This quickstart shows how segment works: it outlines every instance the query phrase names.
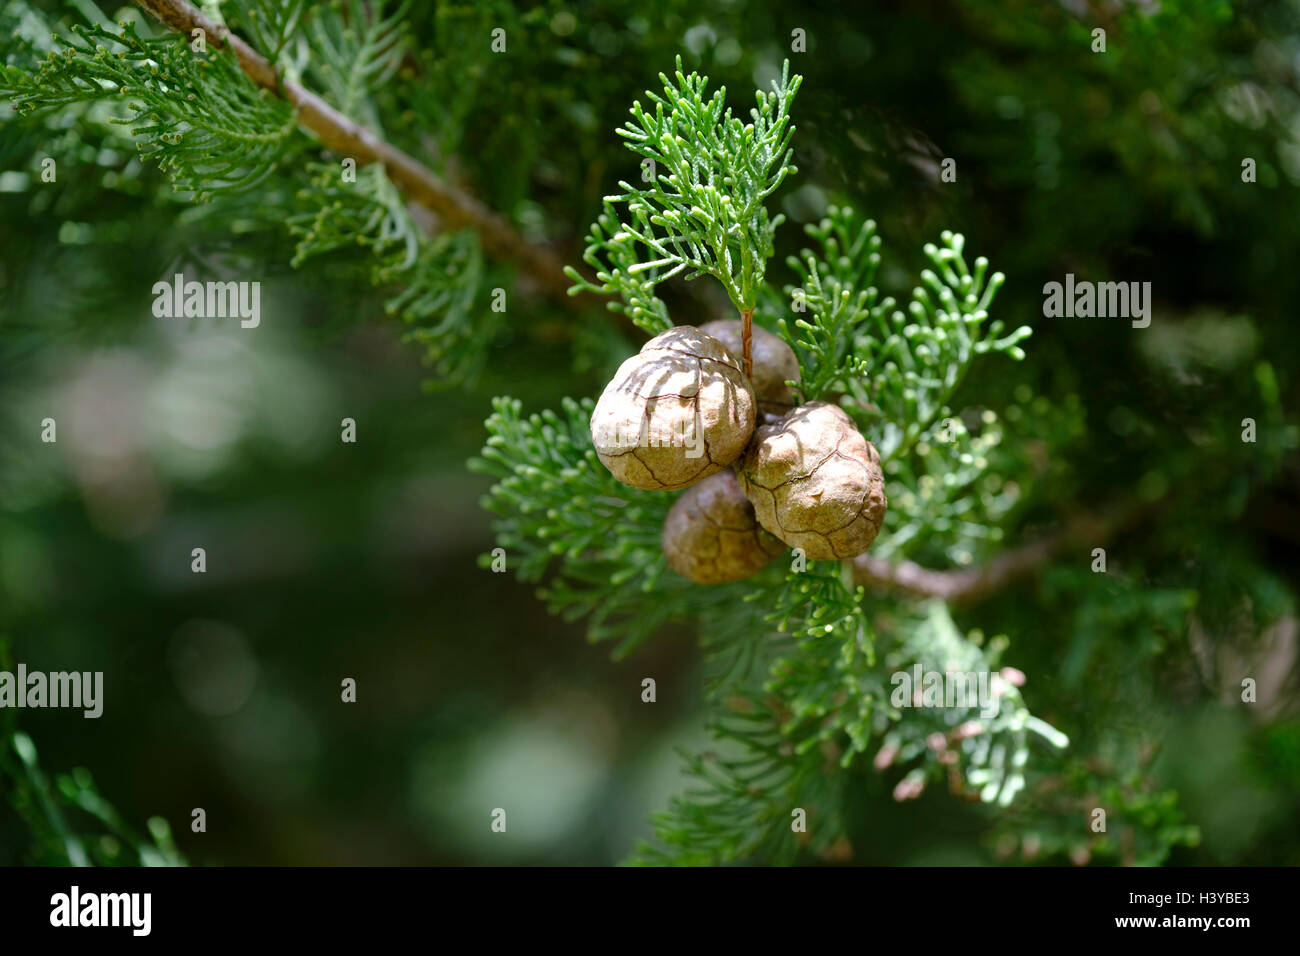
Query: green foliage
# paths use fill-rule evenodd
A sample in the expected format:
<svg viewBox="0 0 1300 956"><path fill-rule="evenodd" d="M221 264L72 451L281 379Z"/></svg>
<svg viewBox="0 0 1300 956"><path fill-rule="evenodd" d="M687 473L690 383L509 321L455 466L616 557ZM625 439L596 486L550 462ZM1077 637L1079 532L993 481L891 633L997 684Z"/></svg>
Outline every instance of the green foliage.
<svg viewBox="0 0 1300 956"><path fill-rule="evenodd" d="M840 399L879 450L894 488L886 520L889 532L874 548L883 557L909 553L919 546L953 564L966 564L1001 536L1001 520L1018 499L1018 485L989 470L990 456L1001 440L1002 431L996 411L971 409L959 414L949 404L976 357L999 352L1019 361L1025 355L1019 344L1032 333L1025 325L1003 336L1004 321L989 318L988 310L1004 279L1001 273L988 274L988 261L980 256L969 269L963 255L964 237L945 231L941 247L927 244L923 251L936 268L924 270L906 313L896 308L893 297L882 297L874 281L882 258L875 223L849 209L831 205L822 221L805 227L818 246L787 260L800 284L786 286L787 300L807 318L776 318L777 329L799 356L802 376L799 391L806 400ZM769 294L764 313L777 316L784 303Z"/></svg>
<svg viewBox="0 0 1300 956"><path fill-rule="evenodd" d="M389 180L382 166L375 164L357 169L355 183L343 182L338 164L312 163L307 168L309 182L299 193L299 198L312 207L288 217L284 223L297 242L291 265L299 266L310 258L351 246L368 247L373 254L372 279L377 283L388 281L414 265L419 253L421 237L407 210L402 196Z"/></svg>
<svg viewBox="0 0 1300 956"><path fill-rule="evenodd" d="M592 226L583 258L595 272L597 282L593 282L572 266L566 266L565 272L574 282L571 295L581 291L618 296L606 305L612 311L625 314L632 322L652 336L667 330L674 324L663 301L655 295L655 288L664 277L659 266L641 268L633 236L623 228L612 205L606 201L602 212Z"/></svg>
<svg viewBox="0 0 1300 956"><path fill-rule="evenodd" d="M1295 5L1167 2L1100 12L1084 5L959 0L941 8L946 28L890 5L826 10L800 103L801 164L816 180L793 196L770 195L748 222L735 216L735 203L764 190L789 154L767 167L755 151L715 155L740 123L711 125L720 96L679 78L626 128L628 153L605 130L633 94L626 78L651 75L683 48L689 64L734 88L783 56L781 5L629 0L585 4L579 20L558 0L520 7L505 0L421 5L418 17L393 15L394 4L232 0L207 7L296 78L503 214L531 239L571 243L572 209L600 209L583 255L596 276L568 274L652 335L674 323L655 292L731 255L729 295L744 287L747 261L757 320L786 334L802 364L801 399L841 402L885 453L890 512L871 556L947 569L985 561L1063 520L1132 495L1149 518L1111 550L1111 570L1096 576L1084 545L1045 563L1034 588L1014 587L967 610L863 592L832 563L791 574L787 559L748 582L702 589L663 565L657 534L672 496L636 493L593 462L585 427L590 403L526 417L517 402L498 403L478 467L496 481L487 499L511 568L539 585L549 607L626 655L669 622L695 622L702 645L713 743L684 759L693 784L659 819L639 862L848 860L865 791L878 811L892 790L901 799L943 785L968 798L989 797L974 808L928 801L923 821L976 813L994 857L1043 863L1163 863L1198 840L1151 755L1180 738L1194 752L1203 743L1188 730L1181 707L1222 694L1279 616L1294 614L1293 582L1274 569L1286 544L1295 366L1285 322L1269 327L1297 297L1283 263L1296 258L1293 238L1276 228L1295 216ZM39 380L25 359L57 337L78 345L137 332L136 314L104 304L138 295L142 273L179 257L238 254L251 269L293 259L331 323L364 321L385 306L409 323L443 383L473 382L506 319L486 307L486 290L509 284L501 264L487 263L472 233L425 234L381 169L361 168L354 184L312 137L282 133L287 115L214 53L166 66L207 96L157 80L110 25L108 65L90 55L96 42L77 40L78 54L55 42L56 2L0 4L0 63L34 107L12 117L0 110L0 202L20 225L0 248L0 353L22 398ZM1024 329L1007 334L998 315L1037 315L1039 282L1070 270L1107 278L1152 278L1163 313L1142 334L1065 324L1037 328L1029 363L1012 367ZM966 736L966 709L895 708L889 675L918 664L994 671L1006 662L1029 677L1023 688L1009 684L991 732ZM0 604L73 631L81 611L41 601L39 555L99 541L66 511L6 497L32 513L25 547L0 569ZM552 339L556 317L511 303L513 348L489 374L521 393L561 376ZM38 839L34 862L72 861L8 732L0 740L0 780ZM957 222L1018 281L999 289L945 234L918 283L894 257ZM156 123L127 102L153 108L183 139L150 153L189 197L210 200L185 208L162 198L157 163L142 164L122 132ZM144 857L65 799L79 791L76 774L44 786L90 856L116 845L120 861ZM1296 799L1295 726L1259 722L1256 759L1270 761L1271 792ZM1224 860L1294 862L1295 829L1265 823ZM1207 759L1207 847L1232 806L1238 819L1260 816L1220 794L1227 772ZM659 179L602 201L600 183L638 177L636 162L656 155ZM775 201L807 227L810 249L785 260L798 236L776 233ZM961 180L938 186L932 171L938 152L960 158ZM30 172L41 154L59 158L59 183L41 184ZM76 507L77 486L23 479ZM97 69L121 70L137 97L95 80ZM665 175L682 165L702 219ZM115 607L132 607L131 578L112 577ZM155 39L161 54L189 56L180 36ZM509 55L493 56L483 39L501 26ZM1107 28L1105 57L1089 52L1090 29ZM1107 809L1110 834L1092 834L1088 814ZM1259 183L1240 178L1241 156L1259 160ZM713 302L672 289L674 309ZM806 835L790 830L792 807L808 810ZM167 472L173 502L195 489ZM1067 756L1039 717L1070 734ZM1243 417L1258 421L1258 442L1240 437ZM148 588L136 587L137 612L153 612ZM390 447L409 449L417 414ZM322 614L312 635L347 629ZM874 221L823 198L852 198ZM765 271L778 246L790 274ZM359 277L377 287L356 303L352 284ZM726 185L727 170L742 172L749 192ZM9 472L27 474L27 459L11 451ZM347 472L346 500L356 500L358 472ZM238 157L238 167L211 166L214 157Z"/></svg>
<svg viewBox="0 0 1300 956"><path fill-rule="evenodd" d="M869 616L849 563L820 562L778 575L779 561L751 580L701 589L666 571L658 536L672 496L622 486L599 462L589 440L590 402L565 401L563 412L521 417L518 401L497 399L483 456L472 465L498 478L484 503L496 519L497 540L525 580L549 580L542 593L553 612L590 617L592 639L622 636L616 654L626 653L671 619L697 619L710 672L710 731L718 749L684 756L692 787L655 820L656 842L641 845L634 862L721 863L752 858L791 862L806 854L835 855L846 841L842 800L868 749L878 749L877 768L903 768L897 798L913 797L933 777L1003 808L1026 786L1032 737L1062 749L1066 737L1028 711L1015 681L992 673L1008 642L960 632L944 604L886 600ZM998 339L1003 327L986 312L1001 279L982 258L968 271L960 237L945 232L943 248L925 248L938 272L925 271L906 318L873 285L880 258L874 224L833 206L824 221L808 229L822 248L790 261L804 286L791 300L806 305L809 319L777 323L800 357L804 398L833 398L838 389L893 459L891 477L906 499L889 534L893 554L945 539L949 558L968 561L1015 496L972 487L988 478L989 452L997 443L996 416L980 416L981 434L973 435L955 418L939 422L971 362L990 351L1021 358L1027 327ZM653 120L634 107L643 135L621 131L656 161L672 163L668 181L677 187L693 169L692 222L735 236L730 210L739 207L764 238L739 241L766 259L776 221L758 212L770 189L751 189L742 204L702 198L713 179L734 183L740 173L708 173L733 122L722 110L720 94L705 104L702 79L678 73L676 88L668 83ZM663 255L642 230L619 227L607 202L587 251L589 263L602 251L610 265L588 289L621 294L628 315L652 332L659 326L652 283L635 277L654 269L684 270L685 260L638 262L635 254ZM983 676L992 694L977 711L973 683L969 698L898 700L891 677L915 667L937 675L951 670ZM686 223L680 202L655 189L643 193L622 185L637 221L673 228ZM740 295L732 272L713 272L741 308L758 301L751 268ZM783 92L798 89L798 78L784 78L774 98L781 152L788 151ZM818 819L810 838L791 828L792 807ZM697 259L693 276L711 270ZM764 311L777 309L769 292Z"/></svg>
<svg viewBox="0 0 1300 956"><path fill-rule="evenodd" d="M846 849L845 795L854 777L869 771L862 758L874 749L876 771L902 770L895 799L915 798L930 780L946 781L952 790L999 807L1008 807L1025 785L1033 736L1058 749L1068 744L1064 736L1029 712L1015 684L993 675L992 714L978 710L971 701L951 701L956 706L921 706L921 687L899 708L892 673L958 671L991 676L1008 642L1003 637L984 644L982 634L961 635L940 602L916 610L900 607L872 623L863 611L863 591L846 586L837 564L819 562L802 573L790 572L779 588L754 583L739 610L701 610L702 640L716 655L722 615L760 647L741 682L712 687L713 713L708 726L716 746L701 753L683 753L684 771L693 784L654 820L656 840L640 844L632 862L690 864L761 859L768 862L792 862L808 856L831 859ZM791 813L796 808L807 811L808 833L791 830Z"/></svg>
<svg viewBox="0 0 1300 956"><path fill-rule="evenodd" d="M185 861L175 847L166 819L152 816L147 822L148 836L138 833L122 820L115 808L99 795L90 772L83 767L56 777L53 786L39 766L35 747L28 735L16 731L4 743L8 745L0 750L0 779L8 778L13 789L7 794L11 805L29 824L36 841L31 862L43 865L97 866L185 866Z"/></svg>
<svg viewBox="0 0 1300 956"><path fill-rule="evenodd" d="M800 278L800 287L785 287L797 311L809 310L812 319L795 319L796 333L792 333L785 318L777 318L778 327L799 358L802 377L797 389L805 401L823 400L829 393L849 391L872 370L868 356L859 354L859 327L871 318L880 323L894 304L892 298L881 300L873 281L881 261L880 242L874 221L857 219L851 209L831 206L822 222L804 226L807 234L817 240L819 251L803 249L799 257L788 257L787 264ZM770 296L766 304L773 315L780 316L787 311L785 303Z"/></svg>
<svg viewBox="0 0 1300 956"><path fill-rule="evenodd" d="M642 841L628 862L635 865L706 865L754 859L777 864L794 863L807 854L832 858L843 836L845 775L832 772L821 750L793 754L777 728L781 715L761 698L735 697L728 701L728 711L708 726L716 747L697 754L683 753L683 774L692 782L682 794L673 798L667 811L654 817L656 842ZM797 810L806 812L807 831L795 833L792 824Z"/></svg>
<svg viewBox="0 0 1300 956"><path fill-rule="evenodd" d="M504 313L488 306L489 291L509 285L508 269L489 265L484 259L477 234L471 230L441 233L426 240L410 270L401 277L406 287L385 302L385 309L413 326L405 337L423 346L425 364L435 369L436 377L425 384L430 390L476 381L483 370L491 344L503 326Z"/></svg>
<svg viewBox="0 0 1300 956"><path fill-rule="evenodd" d="M129 126L137 140L140 154L171 174L177 186L202 201L218 193L250 191L274 172L296 123L292 108L250 82L231 54L212 49L195 54L182 39L169 35L153 39L141 38L134 24L125 20L116 34L98 25L73 26L74 39L50 53L34 72L10 65L0 69L0 95L10 98L19 115L46 112L120 96L129 115L117 121Z"/></svg>
<svg viewBox="0 0 1300 956"><path fill-rule="evenodd" d="M1004 635L985 642L981 632L962 635L942 602L932 601L904 626L903 637L885 664L895 675L920 665L921 674L951 672L989 676L993 714L985 713L969 701L965 709L945 702L944 708L924 707L885 731L883 745L888 757L906 762L922 757L923 767L909 773L911 781L948 774L953 791L976 793L982 802L1008 807L1025 786L1032 736L1060 750L1070 743L1063 733L1031 714L1018 688L1014 672L995 670L1010 642ZM913 686L913 692L925 700L925 689Z"/></svg>
<svg viewBox="0 0 1300 956"><path fill-rule="evenodd" d="M445 231L431 237L423 236L408 210L403 197L377 163L357 170L355 183L342 181L337 166L317 162L309 166L310 183L297 194L311 208L285 217L285 225L298 240L292 264L299 267L310 258L357 246L368 248L372 254L370 277L375 286L398 286L398 291L386 299L384 309L412 326L405 338L422 345L425 363L435 370L432 388L472 382L480 375L490 345L501 329L503 313L486 307L488 290L509 284L506 272L485 262L477 234L471 230Z"/></svg>
<svg viewBox="0 0 1300 956"><path fill-rule="evenodd" d="M380 115L374 104L374 95L388 86L407 52L406 16L410 8L409 0L392 5L384 2L368 3L363 0L334 0L315 6L307 25L312 54L307 61L306 78L321 90L336 108L381 133L383 129Z"/></svg>
<svg viewBox="0 0 1300 956"><path fill-rule="evenodd" d="M1025 356L1018 344L1032 333L1025 325L998 339L1005 326L1001 319L989 320L988 310L1005 277L1000 273L988 274L988 260L979 256L970 270L963 257L964 237L944 231L941 246L927 244L923 250L936 269L923 271L906 313L893 308L893 299L881 299L872 282L880 260L874 222L858 220L851 209L830 208L826 220L807 229L822 247L817 251L806 250L789 264L803 280L803 297L812 318L795 320L799 335L792 334L784 318L778 324L807 367L809 398L823 396L829 389L844 390L855 400L851 408L873 435L883 459L908 450L938 417L951 413L947 405L975 357L999 351L1019 360Z"/></svg>
<svg viewBox="0 0 1300 956"><path fill-rule="evenodd" d="M244 32L254 48L260 52L273 64L278 62L285 48L295 36L298 30L306 0L225 0L220 10L228 24Z"/></svg>
<svg viewBox="0 0 1300 956"><path fill-rule="evenodd" d="M908 455L895 457L886 463L886 474L901 490L891 498L887 522L890 533L877 552L882 556L904 555L957 566L967 565L1002 541L1004 519L1022 497L1020 473L993 465L994 456L1003 441L1003 427L996 412L986 409L977 413L973 410L935 422L919 436ZM965 418L973 419L973 425L967 427Z"/></svg>
<svg viewBox="0 0 1300 956"><path fill-rule="evenodd" d="M1004 816L990 832L987 841L997 857L1028 863L1055 865L1092 863L1100 865L1157 866L1165 864L1176 847L1196 847L1201 839L1199 828L1186 822L1173 791L1156 789L1147 767L1135 766L1121 771L1072 758L1058 772L1044 776L1030 793ZM1105 810L1104 830L1097 810Z"/></svg>
<svg viewBox="0 0 1300 956"><path fill-rule="evenodd" d="M729 611L760 644L761 667L748 666L760 679L713 689L714 713L708 726L719 750L684 755L684 771L694 784L655 819L656 842L640 844L633 862L691 864L757 859L791 863L805 855L833 858L847 840L844 799L853 777L868 772L862 758L875 748L874 768L903 770L895 799L915 798L929 780L946 780L952 790L1000 807L1008 807L1025 786L1032 736L1058 749L1067 745L1066 737L1030 713L1016 685L993 674L1007 639L984 642L981 634L961 635L941 602L917 609L898 607L871 622L863 609L863 590L845 584L839 566L821 561L801 573L791 571L779 588L752 586L742 611ZM974 699L943 701L951 706L922 706L921 686L898 707L901 687L891 675L912 673L917 666L924 673L964 672L992 680L991 714L974 707ZM701 613L704 645L717 652L716 612ZM807 811L809 836L791 830L792 808ZM763 614L764 601L775 605Z"/></svg>
<svg viewBox="0 0 1300 956"><path fill-rule="evenodd" d="M582 288L622 296L633 320L658 313L644 302L652 286L682 273L687 280L708 274L720 281L738 311L753 311L764 280L767 261L773 253L773 235L784 216L769 217L765 202L793 171L789 110L802 78L790 78L787 62L769 94L758 90L750 124L746 124L725 106L725 86L706 99L707 77L683 74L679 56L674 80L660 74L664 94L646 93L654 105L652 114L635 101L630 124L617 131L631 151L642 157L644 189L621 180L622 193L606 200L626 205L631 219L615 228L609 207L593 232L584 258L596 269L602 285L596 287L570 272ZM602 253L610 265L601 268Z"/></svg>
<svg viewBox="0 0 1300 956"><path fill-rule="evenodd" d="M990 183L1052 198L1026 206L1032 218L1021 225L1032 235L1056 237L1061 227L1052 224L1067 197L1054 186L1067 180L1084 184L1085 196L1102 197L1113 214L1087 224L1101 249L1104 237L1126 235L1135 221L1133 185L1141 182L1144 202L1158 204L1162 218L1175 219L1207 235L1223 211L1214 209L1210 196L1231 178L1220 170L1239 166L1241 156L1256 156L1266 169L1262 176L1275 182L1277 156L1256 139L1263 123L1248 87L1260 54L1271 57L1273 41L1264 41L1252 64L1251 41L1262 39L1248 17L1234 17L1233 5L1221 0L1175 0L1155 6L1133 5L1111 20L1096 10L1081 18L1060 7L1047 14L1030 0L998 5L964 3L973 28L998 43L1002 55L992 58L987 47L971 50L952 65L952 83L962 107L985 123L1003 125L996 141L964 143L982 164L1011 124L1025 131L1029 147L989 168ZM1089 54L1093 28L1105 27L1108 47L1104 55ZM1082 103L1090 104L1090 123L1061 122ZM1294 104L1296 94L1280 91L1267 97L1278 106ZM1294 17L1285 5L1258 4L1257 17L1275 5L1274 15ZM1189 69L1187 64L1217 43L1222 45L1200 66ZM1236 18L1243 35L1232 43L1227 25ZM1071 70L1063 71L1053 49L1070 58ZM1219 95L1206 95L1212 76L1218 81ZM1032 51L1032 67L1020 61Z"/></svg>
<svg viewBox="0 0 1300 956"><path fill-rule="evenodd" d="M667 493L643 493L620 484L599 461L591 445L589 421L594 402L566 399L559 414L550 410L524 418L519 401L498 397L486 425L489 435L480 457L471 462L472 469L498 478L483 505L497 516L497 538L517 574L525 581L540 581L555 562L561 566L539 593L551 611L570 620L588 616L591 640L619 639L614 656L624 656L667 621L682 615L690 588L686 581L667 573L659 542L660 529L671 500Z"/></svg>
<svg viewBox="0 0 1300 956"><path fill-rule="evenodd" d="M147 835L134 830L98 791L90 771L83 767L50 779L40 766L36 748L30 737L17 729L14 709L0 709L0 796L26 823L32 838L29 846L16 848L28 856L22 862L36 865L105 866L178 866L187 863L174 844L166 819L152 816L146 823ZM0 670L12 671L13 664L7 640L0 639Z"/></svg>
<svg viewBox="0 0 1300 956"><path fill-rule="evenodd" d="M292 266L359 248L370 251L369 279L385 292L384 310L412 326L406 338L421 345L436 388L471 383L480 375L490 346L502 329L502 313L487 308L489 291L509 284L510 268L486 263L476 233L450 230L431 237L414 220L404 198L378 164L357 168L354 182L343 176L340 159L326 159L296 128L296 113L285 101L256 86L239 68L233 55L212 47L195 53L185 38L170 34L144 38L133 21L124 21L116 34L99 25L73 25L74 42L55 47L36 69L7 65L0 74L0 95L10 96L19 115L33 117L104 101L127 114L110 120L130 127L144 159L155 161L191 199L207 203L206 221L234 223L242 230L287 228L295 243ZM316 82L334 105L379 131L378 97L389 85L404 56L409 4L330 3L312 7L247 0L227 8L232 26L245 31L258 49L293 72L301 60L307 83ZM14 58L35 63L35 40L16 35Z"/></svg>

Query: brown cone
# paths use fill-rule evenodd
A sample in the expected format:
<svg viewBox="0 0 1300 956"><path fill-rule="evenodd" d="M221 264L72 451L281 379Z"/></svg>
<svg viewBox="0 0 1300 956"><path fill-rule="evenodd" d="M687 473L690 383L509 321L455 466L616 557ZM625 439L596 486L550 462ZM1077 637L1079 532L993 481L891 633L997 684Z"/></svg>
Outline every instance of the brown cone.
<svg viewBox="0 0 1300 956"><path fill-rule="evenodd" d="M800 368L795 354L788 344L778 336L757 325L752 325L752 385L761 411L784 415L794 404L797 397L785 381L800 381ZM714 337L736 357L743 354L743 323L739 320L717 320L700 326L700 330Z"/></svg>
<svg viewBox="0 0 1300 956"><path fill-rule="evenodd" d="M740 485L754 506L758 523L792 547L802 548L808 558L816 560L852 558L868 550L883 523L887 505L878 452L860 433L849 416L840 407L821 402L810 402L791 411L776 423L759 426L740 469Z"/></svg>
<svg viewBox="0 0 1300 956"><path fill-rule="evenodd" d="M738 360L713 337L691 326L678 326L648 341L639 353L624 362L602 394L591 416L592 440L601 461L622 483L649 490L682 489L729 466L742 454L753 433L757 409L752 388L742 371Z"/></svg>
<svg viewBox="0 0 1300 956"><path fill-rule="evenodd" d="M662 539L664 552L670 567L689 579L702 584L714 584L744 579L754 575L784 551L786 546L758 526L753 508L741 489L734 472L728 470L704 479L682 494L671 508L665 521Z"/></svg>

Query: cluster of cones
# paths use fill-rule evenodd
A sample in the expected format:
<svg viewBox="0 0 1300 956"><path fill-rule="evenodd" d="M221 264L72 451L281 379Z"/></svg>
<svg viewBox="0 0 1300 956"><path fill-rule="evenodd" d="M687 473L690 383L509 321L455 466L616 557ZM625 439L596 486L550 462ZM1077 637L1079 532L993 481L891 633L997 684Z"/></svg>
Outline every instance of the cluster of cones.
<svg viewBox="0 0 1300 956"><path fill-rule="evenodd" d="M677 326L655 337L622 364L596 404L591 421L593 443L601 461L622 483L648 490L686 490L669 511L663 531L663 548L670 567L703 585L739 580L757 573L789 547L799 548L808 559L847 559L865 552L876 538L887 506L878 453L839 406L817 401L799 405L788 382L801 379L797 358L783 339L755 326L749 356L745 354L741 321L715 321L699 327ZM749 376L736 355L753 364Z"/></svg>

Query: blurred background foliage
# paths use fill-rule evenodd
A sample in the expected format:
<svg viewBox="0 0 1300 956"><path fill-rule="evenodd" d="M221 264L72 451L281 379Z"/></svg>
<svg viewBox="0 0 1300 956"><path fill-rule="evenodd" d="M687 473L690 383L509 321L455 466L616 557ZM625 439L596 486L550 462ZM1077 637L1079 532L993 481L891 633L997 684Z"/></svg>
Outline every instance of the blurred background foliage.
<svg viewBox="0 0 1300 956"><path fill-rule="evenodd" d="M582 627L549 616L530 588L475 562L493 540L478 501L490 482L463 465L481 446L491 396L508 391L531 411L598 391L634 340L597 309L567 309L538 297L454 233L412 263L401 240L409 214L377 185L367 206L337 212L373 225L371 249L345 248L317 151L307 137L285 147L261 187L196 205L135 150L118 104L87 103L27 116L0 105L0 630L8 657L38 670L104 670L106 710L98 721L57 711L4 712L0 863L76 861L40 794L47 791L99 862L298 863L606 863L623 859L684 781L674 748L701 742L703 670L691 628L669 626L621 662L584 643ZM415 3L399 21L403 45L378 41L374 85L332 74L311 47L285 49L304 80L575 264L602 197L639 168L611 131L677 54L744 106L788 56L805 81L794 110L796 175L778 193L777 264L806 242L799 228L842 200L872 216L889 252L878 281L891 295L906 294L924 243L951 228L1007 275L996 314L1035 327L1025 363L980 363L962 385L964 405L996 408L1009 434L992 452L1003 471L1033 475L999 523L1004 545L1122 502L1140 517L1107 547L1108 573L1092 574L1090 546L1064 554L1029 580L955 612L958 626L1010 637L1001 661L1026 673L1025 699L1072 740L1065 762L1010 809L993 812L929 789L916 800L894 800L901 769L861 778L847 795L854 861L874 863L1161 862L1212 864L1300 863L1300 750L1295 603L1300 526L1300 468L1295 451L1300 170L1300 1L930 0L871 4L597 0L589 3ZM262 281L262 326L153 319L151 285L177 272ZM1151 281L1156 311L1147 330L1117 320L1041 318L1043 284L1068 274L1095 280ZM75 22L126 18L153 32L139 12L110 3L13 2L0 11L3 62L23 67ZM662 292L677 323L705 321L727 308L717 289L674 281ZM437 275L451 264L512 288L506 314L493 313ZM121 833L84 808L97 792L120 811ZM1085 829L1089 807L1113 807L1104 840ZM491 808L510 807L510 840L488 831ZM1241 676L1257 678L1258 702L1240 703ZM358 421L356 445L338 442L341 418ZM642 677L657 678L658 704L640 702ZM339 703L342 678L358 680L358 703ZM194 546L207 548L207 574L189 572ZM207 810L208 833L188 831L193 807ZM40 443L44 417L58 420L58 444ZM957 182L940 180L942 158L956 158ZM40 181L45 156L57 159L57 182ZM807 52L789 52L794 29L807 31ZM1242 159L1256 160L1258 182L1242 182ZM489 51L496 27L506 30L507 52ZM1242 419L1257 422L1257 441L1241 441ZM1090 51L1095 28L1106 30L1106 53Z"/></svg>

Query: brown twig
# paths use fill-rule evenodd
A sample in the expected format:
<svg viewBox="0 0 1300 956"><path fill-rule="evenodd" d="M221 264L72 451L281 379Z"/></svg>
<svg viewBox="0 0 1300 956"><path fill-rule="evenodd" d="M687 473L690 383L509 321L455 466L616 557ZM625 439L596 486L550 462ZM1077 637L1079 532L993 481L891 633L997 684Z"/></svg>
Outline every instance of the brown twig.
<svg viewBox="0 0 1300 956"><path fill-rule="evenodd" d="M746 378L752 381L752 321L753 309L741 310L742 324L742 336L743 368Z"/></svg>
<svg viewBox="0 0 1300 956"><path fill-rule="evenodd" d="M329 105L320 97L296 83L281 80L272 64L243 40L184 0L135 0L139 6L174 31L190 36L195 28L204 30L205 42L232 50L242 70L258 85L287 100L297 108L301 125L313 132L325 146L362 164L383 163L390 179L414 201L437 215L445 226L474 228L479 234L484 248L492 256L516 262L546 296L570 306L577 302L566 293L570 283L563 271L561 261L548 248L527 241L506 221L473 197L445 182L430 169Z"/></svg>
<svg viewBox="0 0 1300 956"><path fill-rule="evenodd" d="M1015 582L1030 576L1052 559L1072 548L1100 546L1144 517L1152 506L1136 502L1125 502L1098 513L1080 515L1068 521L1054 533L1038 538L999 555L982 567L941 571L925 568L911 561L893 562L867 553L852 560L854 579L868 587L899 591L917 597L934 597L957 603L977 601Z"/></svg>

